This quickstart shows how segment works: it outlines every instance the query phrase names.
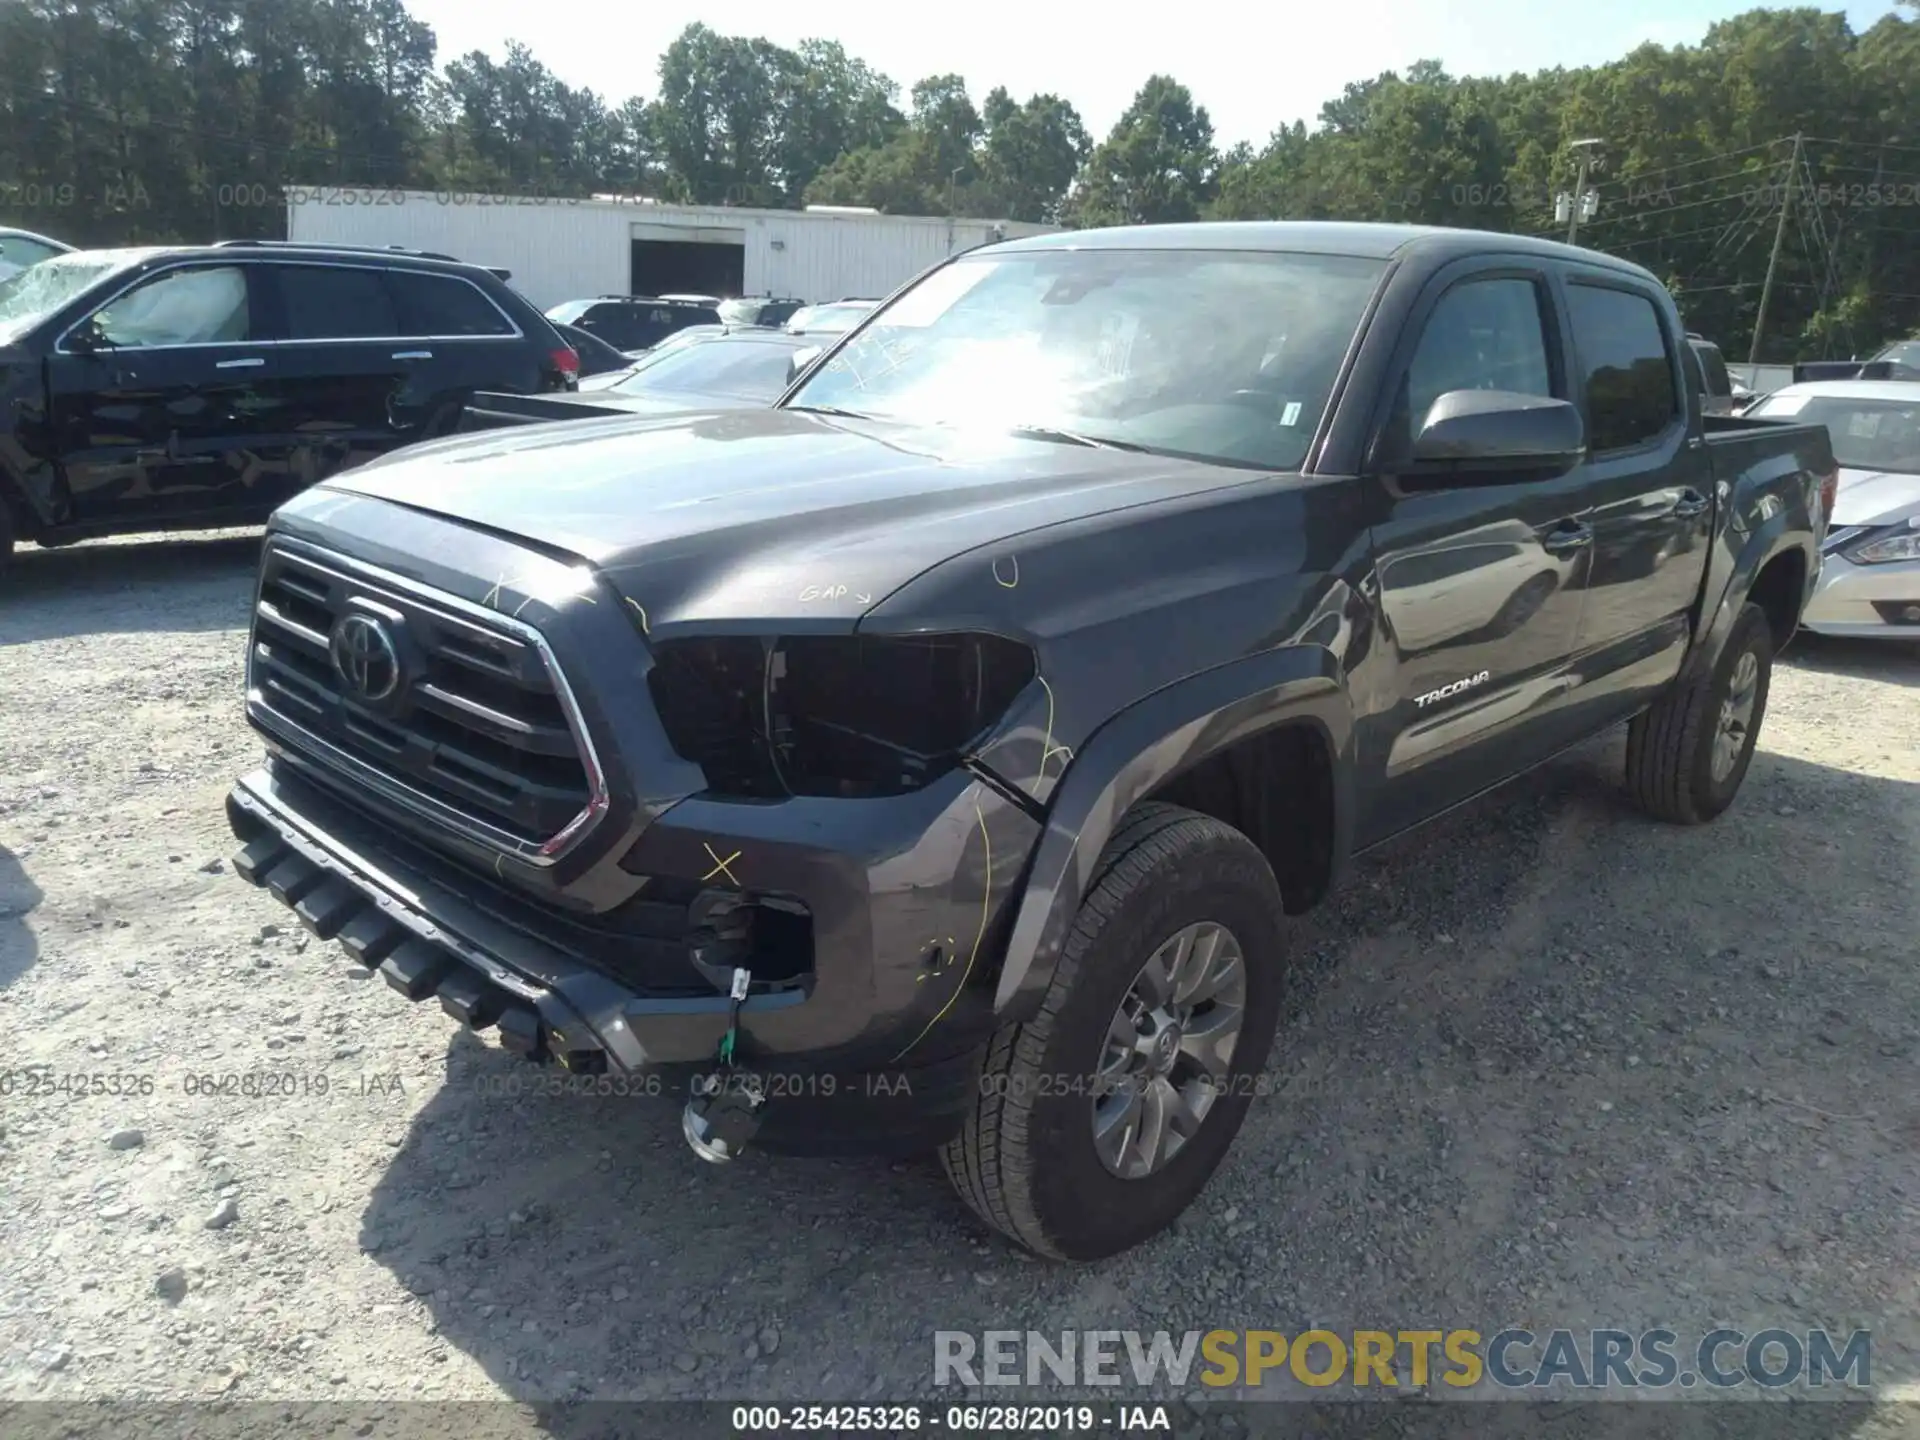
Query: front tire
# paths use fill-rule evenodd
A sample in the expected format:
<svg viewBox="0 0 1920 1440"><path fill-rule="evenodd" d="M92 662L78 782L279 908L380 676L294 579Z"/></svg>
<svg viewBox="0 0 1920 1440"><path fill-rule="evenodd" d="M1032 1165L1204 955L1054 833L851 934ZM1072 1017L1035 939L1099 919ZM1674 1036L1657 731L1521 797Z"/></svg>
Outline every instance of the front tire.
<svg viewBox="0 0 1920 1440"><path fill-rule="evenodd" d="M1710 673L1669 694L1630 723L1626 760L1626 785L1635 802L1657 818L1680 824L1699 824L1717 817L1731 804L1751 763L1768 697L1773 647L1769 621L1759 606L1748 602L1741 610L1724 649Z"/></svg>
<svg viewBox="0 0 1920 1440"><path fill-rule="evenodd" d="M943 1164L960 1195L985 1222L1038 1255L1070 1261L1096 1261L1132 1248L1164 1229L1200 1194L1223 1158L1247 1111L1277 1029L1283 987L1282 898L1268 862L1245 835L1209 817L1166 804L1146 803L1129 813L1103 852L1037 1016L1001 1029L990 1044L979 1093L959 1135L942 1149Z"/></svg>

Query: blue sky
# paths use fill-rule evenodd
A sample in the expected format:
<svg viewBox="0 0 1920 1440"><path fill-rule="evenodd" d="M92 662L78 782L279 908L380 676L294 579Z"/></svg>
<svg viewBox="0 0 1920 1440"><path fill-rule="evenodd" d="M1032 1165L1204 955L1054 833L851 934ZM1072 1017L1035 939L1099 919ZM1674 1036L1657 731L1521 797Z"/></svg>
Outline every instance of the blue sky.
<svg viewBox="0 0 1920 1440"><path fill-rule="evenodd" d="M1312 118L1347 83L1432 56L1458 74L1497 74L1604 62L1647 42L1697 43L1712 22L1754 7L1715 0L1593 0L1572 6L1547 0L1347 0L1311 5L1242 0L1151 6L1015 3L1011 0L973 0L914 8L871 0L706 0L697 6L673 0L408 0L410 11L437 31L443 60L478 47L498 56L509 38L521 40L566 83L592 88L613 101L655 92L657 55L695 18L724 33L758 35L788 46L809 37L836 39L905 87L930 73L959 72L977 99L999 84L1020 98L1043 89L1062 94L1077 106L1097 138L1106 132L1149 73L1172 73L1211 111L1221 144L1264 139L1277 124ZM1896 9L1891 0L1873 0L1845 7L1856 31Z"/></svg>

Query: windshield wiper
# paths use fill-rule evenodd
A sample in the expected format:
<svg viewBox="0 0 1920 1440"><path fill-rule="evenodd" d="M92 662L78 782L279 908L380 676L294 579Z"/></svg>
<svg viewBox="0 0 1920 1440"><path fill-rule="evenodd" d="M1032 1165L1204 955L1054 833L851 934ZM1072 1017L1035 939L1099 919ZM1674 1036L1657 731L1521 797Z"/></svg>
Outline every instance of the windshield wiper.
<svg viewBox="0 0 1920 1440"><path fill-rule="evenodd" d="M795 411L847 418L866 420L876 418L868 414L840 407L791 404L782 408Z"/></svg>
<svg viewBox="0 0 1920 1440"><path fill-rule="evenodd" d="M1040 440L1134 453L1152 453L1149 447L1125 441L1091 435L1055 427L1022 424L1011 427L1015 434Z"/></svg>

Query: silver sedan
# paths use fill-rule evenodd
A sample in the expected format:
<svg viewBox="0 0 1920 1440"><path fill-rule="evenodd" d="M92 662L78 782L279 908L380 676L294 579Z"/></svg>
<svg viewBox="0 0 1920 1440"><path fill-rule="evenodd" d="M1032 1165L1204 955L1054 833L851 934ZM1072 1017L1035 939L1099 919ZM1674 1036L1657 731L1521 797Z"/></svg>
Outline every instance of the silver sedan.
<svg viewBox="0 0 1920 1440"><path fill-rule="evenodd" d="M1835 505L1823 551L1821 581L1801 620L1803 627L1818 634L1861 638L1920 640L1920 381L1851 381L1804 382L1775 391L1746 413L1749 417L1825 423L1831 432L1833 452L1841 467Z"/></svg>

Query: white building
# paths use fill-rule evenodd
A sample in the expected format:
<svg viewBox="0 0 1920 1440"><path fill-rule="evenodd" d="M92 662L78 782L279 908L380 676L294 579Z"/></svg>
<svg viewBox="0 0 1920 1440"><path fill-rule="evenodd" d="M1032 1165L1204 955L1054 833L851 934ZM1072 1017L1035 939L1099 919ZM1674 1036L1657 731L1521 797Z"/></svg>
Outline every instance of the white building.
<svg viewBox="0 0 1920 1440"><path fill-rule="evenodd" d="M789 210L680 206L623 198L571 199L318 187L295 191L288 201L288 237L293 241L398 246L448 254L469 262L509 269L515 286L542 310L567 300L613 294L767 295L813 303L851 297L878 298L949 255L1000 239L1049 232L1059 227L1014 222L882 215L877 211L837 207Z"/></svg>

